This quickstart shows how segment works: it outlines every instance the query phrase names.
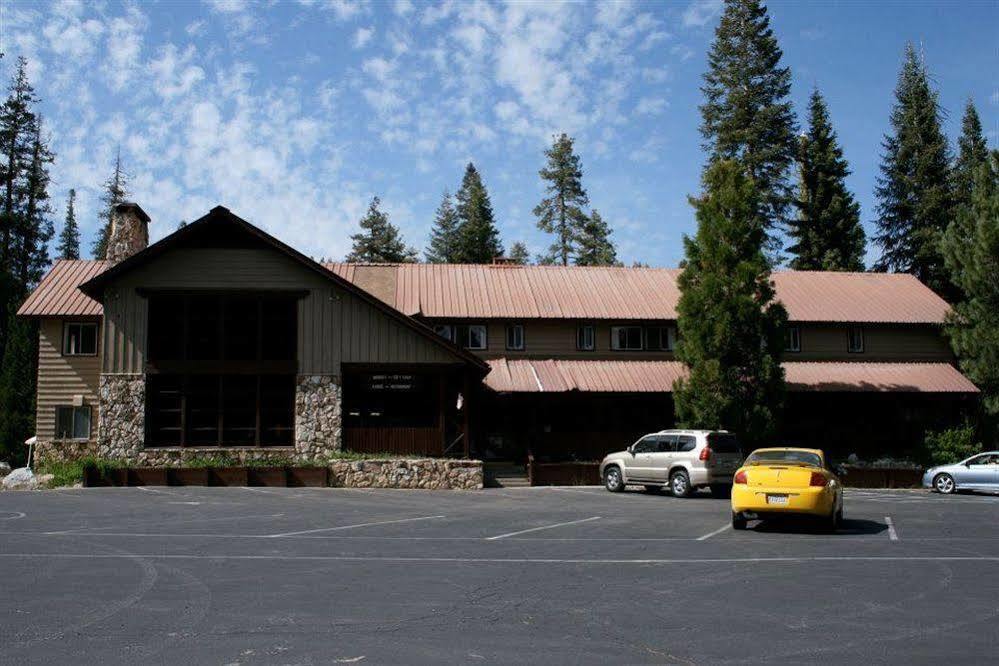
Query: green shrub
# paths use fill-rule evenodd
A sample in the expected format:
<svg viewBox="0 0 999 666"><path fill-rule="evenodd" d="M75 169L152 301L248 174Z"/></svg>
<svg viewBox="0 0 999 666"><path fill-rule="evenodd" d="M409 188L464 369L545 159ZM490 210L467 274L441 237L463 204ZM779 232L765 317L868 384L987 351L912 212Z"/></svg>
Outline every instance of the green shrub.
<svg viewBox="0 0 999 666"><path fill-rule="evenodd" d="M924 438L924 445L928 458L933 465L942 465L958 462L982 451L982 444L976 440L974 426L966 424L962 426L938 431L928 431Z"/></svg>
<svg viewBox="0 0 999 666"><path fill-rule="evenodd" d="M57 487L70 486L83 481L85 467L95 467L104 475L110 470L124 467L125 463L121 461L111 460L89 456L73 461L50 461L42 463L36 470L38 474L52 474L53 478L49 485L51 487Z"/></svg>
<svg viewBox="0 0 999 666"><path fill-rule="evenodd" d="M229 454L223 453L206 456L193 458L185 462L184 466L195 468L213 468L236 467L243 466L237 458Z"/></svg>

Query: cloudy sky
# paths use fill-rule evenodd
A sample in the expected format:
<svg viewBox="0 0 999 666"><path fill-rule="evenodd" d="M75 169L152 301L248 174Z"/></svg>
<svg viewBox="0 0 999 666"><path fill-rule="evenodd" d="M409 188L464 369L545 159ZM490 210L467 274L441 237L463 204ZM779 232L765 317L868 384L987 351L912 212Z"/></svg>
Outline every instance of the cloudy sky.
<svg viewBox="0 0 999 666"><path fill-rule="evenodd" d="M695 225L686 196L696 191L702 156L697 129L700 80L721 0L587 4L317 0L253 2L246 0L56 3L0 0L0 73L6 86L15 57L27 56L56 158L51 189L60 226L67 190L75 187L86 249L97 225L97 197L118 146L132 181L132 195L152 216L151 234L156 240L220 203L310 255L341 258L370 197L377 194L410 243L422 249L442 190L457 188L465 162L475 161L489 188L505 245L522 239L537 254L549 241L536 230L531 211L543 192L536 172L554 131L576 136L591 202L612 225L623 260L674 266L682 255L681 236ZM946 113L948 134L955 139L965 100L974 99L995 147L999 125L999 2L769 2L772 22L794 76L793 98L799 111L813 84L824 90L854 173L850 180L871 229L874 181L904 41L920 43Z"/></svg>

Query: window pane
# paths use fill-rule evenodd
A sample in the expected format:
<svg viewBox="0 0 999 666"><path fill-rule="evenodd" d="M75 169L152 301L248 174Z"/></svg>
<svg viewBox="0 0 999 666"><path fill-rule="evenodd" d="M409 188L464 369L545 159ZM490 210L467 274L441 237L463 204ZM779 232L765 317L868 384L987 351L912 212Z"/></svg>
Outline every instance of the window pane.
<svg viewBox="0 0 999 666"><path fill-rule="evenodd" d="M90 427L91 411L89 407L78 407L73 409L73 438L78 439L89 439L90 435Z"/></svg>
<svg viewBox="0 0 999 666"><path fill-rule="evenodd" d="M261 445L294 445L294 410L295 378L291 376L260 376L260 416L261 428L260 439Z"/></svg>
<svg viewBox="0 0 999 666"><path fill-rule="evenodd" d="M508 349L515 350L523 349L523 326L519 325L511 325L507 327L507 338L506 345Z"/></svg>
<svg viewBox="0 0 999 666"><path fill-rule="evenodd" d="M66 329L64 345L64 354L70 355L75 354L79 346L79 325L75 324L67 324Z"/></svg>
<svg viewBox="0 0 999 666"><path fill-rule="evenodd" d="M226 360L252 360L258 358L258 332L260 300L252 297L231 297L224 300L224 354Z"/></svg>
<svg viewBox="0 0 999 666"><path fill-rule="evenodd" d="M149 444L158 446L169 445L179 446L182 442L181 431L183 401L182 396L182 378L178 376L156 375L147 375L147 436Z"/></svg>
<svg viewBox="0 0 999 666"><path fill-rule="evenodd" d="M218 422L219 418L219 377L215 375L192 375L187 377L186 398L186 431L185 444L190 445L217 445L219 440Z"/></svg>
<svg viewBox="0 0 999 666"><path fill-rule="evenodd" d="M221 321L220 310L221 303L219 298L215 296L191 296L188 300L188 339L187 358L191 360L211 360L220 358L220 325Z"/></svg>
<svg viewBox="0 0 999 666"><path fill-rule="evenodd" d="M223 425L222 443L226 445L254 445L256 440L257 377L253 376L240 376L235 375L223 377L222 411Z"/></svg>
<svg viewBox="0 0 999 666"><path fill-rule="evenodd" d="M80 328L80 344L78 353L90 355L96 354L97 350L97 324L83 324Z"/></svg>
<svg viewBox="0 0 999 666"><path fill-rule="evenodd" d="M148 316L148 324L149 328L148 339L149 345L148 356L151 361L166 360L178 360L182 358L184 338L183 332L184 302L181 297L169 296L157 296L149 299Z"/></svg>
<svg viewBox="0 0 999 666"><path fill-rule="evenodd" d="M66 439L72 437L72 427L73 407L56 407L56 439Z"/></svg>
<svg viewBox="0 0 999 666"><path fill-rule="evenodd" d="M292 360L296 359L297 341L297 301L289 298L268 298L263 301L263 328L262 351L264 360Z"/></svg>
<svg viewBox="0 0 999 666"><path fill-rule="evenodd" d="M449 325L436 325L434 328L435 333L445 339L449 341L454 341L454 328Z"/></svg>
<svg viewBox="0 0 999 666"><path fill-rule="evenodd" d="M682 452L688 452L693 450L696 446L696 438L689 435L680 435L678 438L678 445L676 450Z"/></svg>
<svg viewBox="0 0 999 666"><path fill-rule="evenodd" d="M468 343L467 345L469 349L484 349L486 346L486 334L485 327L481 325L473 325L468 327Z"/></svg>

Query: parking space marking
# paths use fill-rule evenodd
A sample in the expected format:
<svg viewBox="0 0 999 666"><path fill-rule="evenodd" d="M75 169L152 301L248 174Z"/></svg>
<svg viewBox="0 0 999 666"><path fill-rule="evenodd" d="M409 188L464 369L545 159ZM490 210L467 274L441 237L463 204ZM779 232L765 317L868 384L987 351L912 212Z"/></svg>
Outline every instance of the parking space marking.
<svg viewBox="0 0 999 666"><path fill-rule="evenodd" d="M428 516L372 522L307 530L267 535L265 537L272 538L287 537L324 532L344 530L371 526L392 524L445 518L447 516L441 515Z"/></svg>
<svg viewBox="0 0 999 666"><path fill-rule="evenodd" d="M6 517L0 518L0 520L14 520L27 517L24 512L14 511L3 512L13 514Z"/></svg>
<svg viewBox="0 0 999 666"><path fill-rule="evenodd" d="M885 521L888 528L888 533L890 541L898 541L898 536L896 531L891 516L885 516Z"/></svg>
<svg viewBox="0 0 999 666"><path fill-rule="evenodd" d="M109 553L90 554L73 553L0 553L0 558L100 559L201 560L226 560L325 561L401 563L538 564L651 565L688 564L793 564L816 562L976 562L999 563L999 556L817 556L706 558L649 558L645 559L577 558L490 558L444 557L290 555L272 554L248 555L211 554Z"/></svg>
<svg viewBox="0 0 999 666"><path fill-rule="evenodd" d="M696 539L698 541L704 541L729 529L730 529L731 525L727 524L720 528L708 533L701 536Z"/></svg>
<svg viewBox="0 0 999 666"><path fill-rule="evenodd" d="M588 518L549 525L532 528L489 537L485 540L496 540L519 535L538 531L551 529L559 527L589 522L600 519L600 516L594 516Z"/></svg>

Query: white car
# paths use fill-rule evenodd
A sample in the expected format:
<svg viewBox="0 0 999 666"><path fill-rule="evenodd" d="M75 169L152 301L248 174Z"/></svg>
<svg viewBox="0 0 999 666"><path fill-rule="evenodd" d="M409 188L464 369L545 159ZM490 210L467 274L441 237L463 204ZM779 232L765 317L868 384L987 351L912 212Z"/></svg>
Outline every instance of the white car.
<svg viewBox="0 0 999 666"><path fill-rule="evenodd" d="M714 494L724 497L731 493L732 475L740 467L743 458L741 448L734 434L726 431L694 430L665 430L645 435L625 450L607 455L601 463L600 473L606 488L612 492L620 492L628 485L641 485L651 492L667 486L675 497L686 497L700 487L710 487Z"/></svg>

